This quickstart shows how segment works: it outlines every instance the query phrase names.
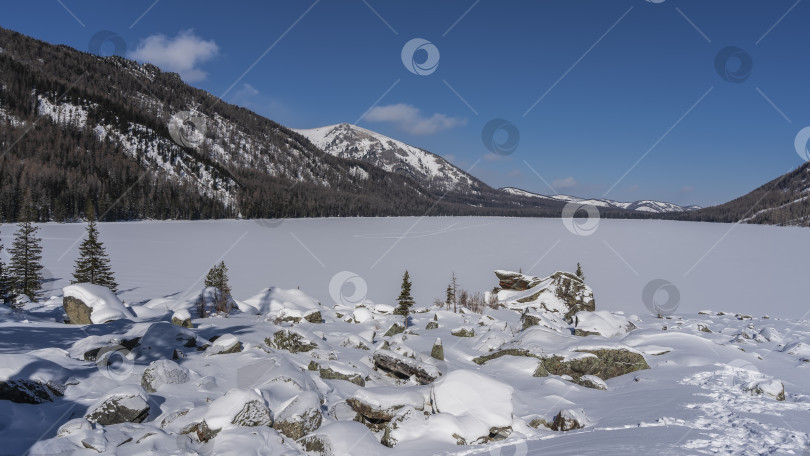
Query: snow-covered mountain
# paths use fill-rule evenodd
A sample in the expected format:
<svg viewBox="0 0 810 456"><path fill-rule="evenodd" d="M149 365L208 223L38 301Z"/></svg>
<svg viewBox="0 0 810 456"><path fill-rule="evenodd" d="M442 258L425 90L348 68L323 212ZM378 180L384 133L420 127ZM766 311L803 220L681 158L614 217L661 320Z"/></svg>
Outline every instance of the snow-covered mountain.
<svg viewBox="0 0 810 456"><path fill-rule="evenodd" d="M603 208L622 209L640 212L657 213L668 213L692 211L701 208L698 206L682 206L671 203L648 200L642 200L631 202L621 202L605 199L592 199L582 198L566 195L558 195L550 196L533 193L517 188L509 187L499 189L511 195L533 198L560 201L567 203L571 202L575 202Z"/></svg>
<svg viewBox="0 0 810 456"><path fill-rule="evenodd" d="M787 226L810 226L810 162L806 162L796 169L785 174L738 198L720 205L713 206L683 215L678 219L715 222L767 224Z"/></svg>
<svg viewBox="0 0 810 456"><path fill-rule="evenodd" d="M453 165L440 156L375 132L347 123L334 125L311 129L294 130L307 138L315 145L327 153L340 158L357 160L369 163L384 170L409 176L424 186L433 190L466 193L478 193L485 184Z"/></svg>

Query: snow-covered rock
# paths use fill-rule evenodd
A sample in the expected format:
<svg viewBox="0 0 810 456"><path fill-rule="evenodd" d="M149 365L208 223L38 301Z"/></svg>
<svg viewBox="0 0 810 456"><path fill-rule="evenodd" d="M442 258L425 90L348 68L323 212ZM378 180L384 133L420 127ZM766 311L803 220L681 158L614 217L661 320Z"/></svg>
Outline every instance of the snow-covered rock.
<svg viewBox="0 0 810 456"><path fill-rule="evenodd" d="M132 349L132 352L139 361L150 361L174 358L175 350L192 349L196 349L198 342L208 343L203 341L191 330L166 322L157 322L150 325L138 342L137 346Z"/></svg>
<svg viewBox="0 0 810 456"><path fill-rule="evenodd" d="M276 414L273 428L282 434L292 439L297 440L319 428L322 424L323 418L321 411L321 400L318 394L313 391L305 391L293 399L280 413Z"/></svg>
<svg viewBox="0 0 810 456"><path fill-rule="evenodd" d="M231 389L226 394L212 402L209 406L204 419L210 429L218 431L234 426L248 427L261 426L272 426L273 422L270 411L263 398L253 391L237 389Z"/></svg>
<svg viewBox="0 0 810 456"><path fill-rule="evenodd" d="M238 338L231 334L224 334L219 337L206 349L205 354L208 355L219 355L224 354L237 353L242 351L242 345Z"/></svg>
<svg viewBox="0 0 810 456"><path fill-rule="evenodd" d="M546 278L530 276L517 272L498 270L494 272L499 281L499 287L495 290L498 303L513 309L524 309L531 308L558 314L569 323L573 323L572 316L581 311L595 311L595 303L592 290L581 278L572 273L564 272L557 272Z"/></svg>
<svg viewBox="0 0 810 456"><path fill-rule="evenodd" d="M100 324L120 319L133 318L134 316L131 312L117 297L112 291L105 287L84 283L67 286L63 288L63 306L71 323L76 324Z"/></svg>
<svg viewBox="0 0 810 456"><path fill-rule="evenodd" d="M384 448L370 431L360 423L352 421L337 421L322 427L299 441L307 452L313 452L322 456L347 456L351 455L378 456L384 454Z"/></svg>
<svg viewBox="0 0 810 456"><path fill-rule="evenodd" d="M585 413L583 409L563 409L555 416L551 425L551 430L564 432L570 430L581 429L590 425L590 421Z"/></svg>
<svg viewBox="0 0 810 456"><path fill-rule="evenodd" d="M346 401L349 406L365 420L384 421L391 421L400 409L409 406L421 411L425 409L426 400L424 387L377 387L375 388L359 389Z"/></svg>
<svg viewBox="0 0 810 456"><path fill-rule="evenodd" d="M106 394L93 405L89 407L85 417L89 422L104 425L109 425L127 422L132 422L139 423L145 420L148 415L150 408L148 402L148 395L140 386L128 385L117 388Z"/></svg>
<svg viewBox="0 0 810 456"><path fill-rule="evenodd" d="M171 323L180 326L188 328L193 328L193 325L191 321L191 315L188 309L179 309L174 312L171 319Z"/></svg>
<svg viewBox="0 0 810 456"><path fill-rule="evenodd" d="M171 384L183 384L190 380L189 370L170 360L158 360L151 363L145 370L142 376L141 385L147 392L156 392L162 385Z"/></svg>
<svg viewBox="0 0 810 456"><path fill-rule="evenodd" d="M432 382L437 379L440 375L438 368L434 366L389 350L377 350L373 356L373 361L376 368L401 378L414 378L419 384L427 384Z"/></svg>
<svg viewBox="0 0 810 456"><path fill-rule="evenodd" d="M577 313L574 317L575 334L579 336L598 335L609 338L622 336L636 328L635 325L622 315L614 314L608 311L596 311L592 312L585 311Z"/></svg>
<svg viewBox="0 0 810 456"><path fill-rule="evenodd" d="M275 287L270 287L243 301L237 301L236 304L241 312L268 316L266 317L271 320L276 319L292 321L299 321L308 315L311 322L317 323L314 313L322 311L323 307L318 300L297 289L283 289Z"/></svg>
<svg viewBox="0 0 810 456"><path fill-rule="evenodd" d="M0 400L6 400L17 403L37 404L52 401L64 395L65 383L68 379L69 373L64 367L52 361L28 354L3 354L0 366Z"/></svg>
<svg viewBox="0 0 810 456"><path fill-rule="evenodd" d="M785 401L785 395L784 386L781 381L774 379L758 379L760 380L755 380L743 385L743 390L752 394L759 395L766 395L778 401Z"/></svg>

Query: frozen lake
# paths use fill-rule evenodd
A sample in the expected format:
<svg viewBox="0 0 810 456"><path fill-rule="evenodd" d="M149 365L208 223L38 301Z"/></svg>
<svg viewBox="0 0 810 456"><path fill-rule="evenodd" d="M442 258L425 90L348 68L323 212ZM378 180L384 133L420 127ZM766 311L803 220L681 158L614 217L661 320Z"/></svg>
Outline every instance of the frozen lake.
<svg viewBox="0 0 810 456"><path fill-rule="evenodd" d="M336 273L350 270L366 282L368 299L378 303L394 303L404 269L410 270L417 306L427 306L442 295L454 270L461 286L471 291L486 291L498 284L492 270L509 269L546 277L557 270L573 271L579 261L595 294L598 309L620 310L630 313L647 313L640 296L645 285L653 279L664 279L675 285L680 293L679 313L710 309L793 318L805 317L810 308L806 287L810 249L810 229L799 228L641 220L602 220L590 236L573 235L559 219L485 218L350 218L285 220L279 224L253 221L137 222L99 224L120 285L122 299L132 303L188 291L201 286L203 276L214 263L223 259L229 268L234 297L245 300L267 286L298 288L326 303L331 301L329 283ZM54 280L46 285L50 291L68 284L79 241L84 235L84 224L41 224L40 236L44 239L44 263ZM10 246L16 226L2 225L2 241L6 247ZM346 285L342 293L352 295L352 285Z"/></svg>

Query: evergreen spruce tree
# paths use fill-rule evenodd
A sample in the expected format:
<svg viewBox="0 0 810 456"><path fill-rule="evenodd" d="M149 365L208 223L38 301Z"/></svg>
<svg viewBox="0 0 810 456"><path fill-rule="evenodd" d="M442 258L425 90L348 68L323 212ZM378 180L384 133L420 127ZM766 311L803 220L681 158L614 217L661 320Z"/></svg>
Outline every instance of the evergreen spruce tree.
<svg viewBox="0 0 810 456"><path fill-rule="evenodd" d="M395 310L395 314L404 316L406 329L408 326L408 318L410 311L414 304L414 301L411 295L411 287L412 285L408 271L406 270L403 276L403 279L401 287L401 292L397 300L399 305Z"/></svg>
<svg viewBox="0 0 810 456"><path fill-rule="evenodd" d="M12 282L12 296L26 295L32 300L36 299L41 289L43 281L41 258L42 248L40 243L41 239L36 236L38 229L32 222L33 215L30 194L26 193L23 206L20 212L17 231L10 251L11 260L9 270Z"/></svg>
<svg viewBox="0 0 810 456"><path fill-rule="evenodd" d="M4 246L0 243L0 303L10 303L12 296L12 282L8 269L3 261L3 252Z"/></svg>
<svg viewBox="0 0 810 456"><path fill-rule="evenodd" d="M456 276L453 271L451 274L451 280L448 286L447 293L447 299L448 311L451 303L453 306L453 311L457 313L457 281Z"/></svg>
<svg viewBox="0 0 810 456"><path fill-rule="evenodd" d="M79 257L76 261L74 270L72 283L89 283L106 287L112 290L113 292L117 292L117 284L110 266L110 261L102 242L99 241L99 235L94 214L91 206L87 212L87 237L81 244L79 248Z"/></svg>
<svg viewBox="0 0 810 456"><path fill-rule="evenodd" d="M214 266L208 273L205 279L204 286L207 287L213 287L217 289L217 293L215 305L216 311L225 313L226 314L230 313L231 289L228 283L229 279L227 274L228 270L223 260L219 264Z"/></svg>
<svg viewBox="0 0 810 456"><path fill-rule="evenodd" d="M584 281L585 279L585 277L580 264L578 261L577 265L576 276Z"/></svg>

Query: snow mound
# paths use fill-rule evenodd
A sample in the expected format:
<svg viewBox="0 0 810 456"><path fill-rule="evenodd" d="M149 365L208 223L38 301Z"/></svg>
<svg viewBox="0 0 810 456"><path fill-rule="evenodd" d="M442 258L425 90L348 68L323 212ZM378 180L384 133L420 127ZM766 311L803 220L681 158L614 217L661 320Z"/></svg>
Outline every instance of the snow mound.
<svg viewBox="0 0 810 456"><path fill-rule="evenodd" d="M86 283L74 284L63 288L63 295L66 297L71 297L79 300L92 309L90 318L93 324L98 324L121 319L127 319L135 317L130 310L122 303L112 291L105 287Z"/></svg>
<svg viewBox="0 0 810 456"><path fill-rule="evenodd" d="M577 335L583 335L596 334L607 338L623 336L636 327L627 318L621 315L612 314L610 311L599 311L589 312L585 311L577 313L574 318L575 328Z"/></svg>
<svg viewBox="0 0 810 456"><path fill-rule="evenodd" d="M366 426L354 421L337 421L320 428L313 434L302 439L304 447L309 451L316 451L325 456L376 456L384 454L385 449Z"/></svg>
<svg viewBox="0 0 810 456"><path fill-rule="evenodd" d="M449 373L434 384L431 393L431 397L434 408L437 413L446 413L455 416L462 424L461 435L468 443L480 437L489 435L490 429L508 427L512 425L514 407L512 402L513 388L486 375L474 371L464 370L456 370Z"/></svg>
<svg viewBox="0 0 810 456"><path fill-rule="evenodd" d="M302 318L308 311L315 310L319 310L323 308L318 300L297 289L283 289L275 287L271 287L263 290L257 294L243 301L235 301L240 311L253 314L266 315L273 317L293 317Z"/></svg>

